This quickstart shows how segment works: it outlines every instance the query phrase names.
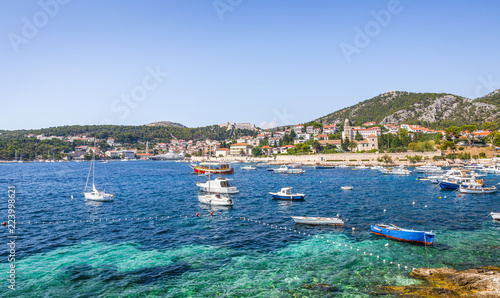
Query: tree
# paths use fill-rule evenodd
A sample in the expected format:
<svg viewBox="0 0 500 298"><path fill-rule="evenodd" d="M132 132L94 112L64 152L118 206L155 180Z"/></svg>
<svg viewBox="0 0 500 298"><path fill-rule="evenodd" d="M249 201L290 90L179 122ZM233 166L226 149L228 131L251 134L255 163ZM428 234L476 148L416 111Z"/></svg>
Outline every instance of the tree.
<svg viewBox="0 0 500 298"><path fill-rule="evenodd" d="M348 138L346 136L344 140L341 139L341 149L344 151L348 151L350 142Z"/></svg>
<svg viewBox="0 0 500 298"><path fill-rule="evenodd" d="M461 130L461 128L456 126L451 126L447 128L446 127L445 131L447 134L453 141L460 136Z"/></svg>
<svg viewBox="0 0 500 298"><path fill-rule="evenodd" d="M362 141L363 139L362 135L358 132L360 131L357 131L354 139L357 141Z"/></svg>
<svg viewBox="0 0 500 298"><path fill-rule="evenodd" d="M252 150L252 155L255 157L259 156L261 153L261 148L259 147L253 147Z"/></svg>
<svg viewBox="0 0 500 298"><path fill-rule="evenodd" d="M356 149L357 145L356 142L353 141L349 142L349 143L348 147L351 152L355 149Z"/></svg>
<svg viewBox="0 0 500 298"><path fill-rule="evenodd" d="M392 163L392 157L390 157L390 156L386 154L382 156L382 161L383 159L384 163L389 164L387 163Z"/></svg>
<svg viewBox="0 0 500 298"><path fill-rule="evenodd" d="M242 148L240 151L240 155L244 156L245 154L245 152Z"/></svg>
<svg viewBox="0 0 500 298"><path fill-rule="evenodd" d="M435 144L440 144L443 137L443 134L440 132L438 132L435 137L435 141L434 139Z"/></svg>
<svg viewBox="0 0 500 298"><path fill-rule="evenodd" d="M482 125L483 130L496 130L498 127L498 125L494 122L484 122Z"/></svg>
<svg viewBox="0 0 500 298"><path fill-rule="evenodd" d="M321 148L321 144L318 142L320 141L314 140L311 145L315 152L316 153L318 153L319 152Z"/></svg>

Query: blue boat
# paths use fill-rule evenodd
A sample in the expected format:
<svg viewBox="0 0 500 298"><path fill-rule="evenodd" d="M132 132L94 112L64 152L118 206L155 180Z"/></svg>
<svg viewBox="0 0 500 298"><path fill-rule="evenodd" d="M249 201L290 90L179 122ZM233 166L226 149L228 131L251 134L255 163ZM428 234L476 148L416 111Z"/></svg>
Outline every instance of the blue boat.
<svg viewBox="0 0 500 298"><path fill-rule="evenodd" d="M273 199L288 200L304 200L305 198L305 194L295 193L291 193L292 187L286 187L288 188L283 188L278 192L276 193L270 192L271 196L272 194Z"/></svg>
<svg viewBox="0 0 500 298"><path fill-rule="evenodd" d="M371 231L375 234L397 240L417 243L421 243L427 245L432 245L435 234L431 232L411 230L412 229L406 229L400 228L394 225L376 224L378 225L371 225Z"/></svg>

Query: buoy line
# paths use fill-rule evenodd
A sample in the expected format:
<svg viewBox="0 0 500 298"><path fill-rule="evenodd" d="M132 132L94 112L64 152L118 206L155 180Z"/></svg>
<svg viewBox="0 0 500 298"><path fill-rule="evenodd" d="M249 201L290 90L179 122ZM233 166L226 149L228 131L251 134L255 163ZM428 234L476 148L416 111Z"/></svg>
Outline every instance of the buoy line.
<svg viewBox="0 0 500 298"><path fill-rule="evenodd" d="M115 218L80 220L70 220L48 221L27 221L14 223L17 225L29 225L40 224L45 225L60 224L83 223L108 222L125 222L151 220L165 220L179 218L190 218L204 217L209 218L214 217L213 211L206 215L201 215L197 212L194 217L186 215L160 216L120 218ZM335 242L327 239L323 236L317 235L312 235L306 232L302 232L296 229L271 224L261 221L250 219L245 217L217 216L217 218L228 219L237 219L276 229L284 230L290 232L305 236L312 237L323 240L339 248L346 248L351 250L355 250L360 253L360 249L344 243ZM397 265L397 268L407 270L409 266L387 260L382 258L378 255L364 251L361 256L372 257L384 264L393 265ZM1 225L6 226L5 221ZM415 267L411 268L415 270Z"/></svg>
<svg viewBox="0 0 500 298"><path fill-rule="evenodd" d="M295 229L285 227L281 227L276 225L271 224L243 217L241 217L242 220L252 222L260 225L267 226L274 228L283 229L295 233L306 236L313 237L324 240L328 243L334 245L335 247L348 248L351 250L355 249L353 246L344 243L336 243L335 241L331 241L327 239L323 236L317 235L312 235L309 233L299 231ZM391 261L381 258L380 256L369 252L363 251L363 256L367 256L375 258L375 260L381 261L383 264L392 265L397 265L397 268L402 269L408 270L409 266ZM361 252L359 248L356 248L357 252ZM412 269L416 269L413 266Z"/></svg>

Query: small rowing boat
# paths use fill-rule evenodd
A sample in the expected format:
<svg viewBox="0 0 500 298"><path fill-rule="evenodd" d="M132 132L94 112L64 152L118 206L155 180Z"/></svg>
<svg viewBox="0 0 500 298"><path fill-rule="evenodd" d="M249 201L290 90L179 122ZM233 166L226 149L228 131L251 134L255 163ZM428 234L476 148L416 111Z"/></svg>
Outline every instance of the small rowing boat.
<svg viewBox="0 0 500 298"><path fill-rule="evenodd" d="M500 220L500 213L498 212L492 212L488 215L490 216L494 219L492 220Z"/></svg>
<svg viewBox="0 0 500 298"><path fill-rule="evenodd" d="M296 223L300 224L321 225L343 225L344 223L341 219L339 215L336 216L338 217L327 218L329 217L308 217L296 216L292 216L292 218L295 222Z"/></svg>
<svg viewBox="0 0 500 298"><path fill-rule="evenodd" d="M375 234L397 240L417 243L421 243L427 245L432 245L435 234L431 232L422 231L418 231L410 229L406 229L400 228L392 224L388 225L384 224L379 224L375 225L371 225L371 231Z"/></svg>

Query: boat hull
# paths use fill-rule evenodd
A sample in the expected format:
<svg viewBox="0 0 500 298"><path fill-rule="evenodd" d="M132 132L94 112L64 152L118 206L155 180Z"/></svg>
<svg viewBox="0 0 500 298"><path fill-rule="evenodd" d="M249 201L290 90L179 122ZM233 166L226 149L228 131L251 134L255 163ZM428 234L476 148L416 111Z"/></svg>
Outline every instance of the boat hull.
<svg viewBox="0 0 500 298"><path fill-rule="evenodd" d="M425 244L426 245L431 245L433 242L434 234L430 232L409 230L404 229L398 230L385 228L377 225L372 225L371 228L372 233L389 238L400 241Z"/></svg>
<svg viewBox="0 0 500 298"><path fill-rule="evenodd" d="M292 216L292 219L298 224L322 225L342 225L345 223L339 218L333 218L313 217L308 217Z"/></svg>
<svg viewBox="0 0 500 298"><path fill-rule="evenodd" d="M234 204L233 200L227 197L217 196L212 195L208 194L209 195L200 195L198 196L199 202L205 204L213 206L233 206Z"/></svg>
<svg viewBox="0 0 500 298"><path fill-rule="evenodd" d="M498 190L495 188L487 188L480 190L476 189L460 188L460 193L469 194L487 194L494 193Z"/></svg>
<svg viewBox="0 0 500 298"><path fill-rule="evenodd" d="M234 168L224 169L212 169L194 166L193 168L195 174L203 174L211 172L209 173L213 174L233 174L234 172Z"/></svg>
<svg viewBox="0 0 500 298"><path fill-rule="evenodd" d="M107 202L113 201L114 197L113 195L109 194L104 194L98 193L100 194L90 193L84 193L85 199L90 201Z"/></svg>
<svg viewBox="0 0 500 298"><path fill-rule="evenodd" d="M438 185L439 185L441 189L459 189L460 187L460 185L455 183L453 183L442 181L438 181Z"/></svg>
<svg viewBox="0 0 500 298"><path fill-rule="evenodd" d="M282 200L305 200L305 196L303 195L274 195L274 194L272 195L273 199Z"/></svg>

